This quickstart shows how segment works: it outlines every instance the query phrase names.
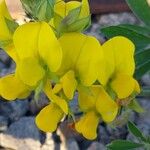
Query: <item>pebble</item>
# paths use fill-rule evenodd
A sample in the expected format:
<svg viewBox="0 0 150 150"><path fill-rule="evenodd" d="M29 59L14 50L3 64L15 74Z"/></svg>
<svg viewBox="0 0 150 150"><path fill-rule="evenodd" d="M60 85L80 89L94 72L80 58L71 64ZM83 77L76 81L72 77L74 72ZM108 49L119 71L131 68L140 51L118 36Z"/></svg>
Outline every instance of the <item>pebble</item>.
<svg viewBox="0 0 150 150"><path fill-rule="evenodd" d="M24 100L8 101L0 100L0 114L6 117L11 121L15 121L18 120L18 119L26 114L29 108L29 104L28 100Z"/></svg>
<svg viewBox="0 0 150 150"><path fill-rule="evenodd" d="M93 142L89 147L87 150L106 150L106 147L102 144L98 142Z"/></svg>
<svg viewBox="0 0 150 150"><path fill-rule="evenodd" d="M0 116L0 132L3 132L7 130L8 126L8 119L6 117L2 116Z"/></svg>
<svg viewBox="0 0 150 150"><path fill-rule="evenodd" d="M11 124L7 131L3 133L0 134L0 146L6 148L17 150L40 150L41 145L40 141L41 135L39 131L35 125L34 121L34 117L22 117L21 119Z"/></svg>

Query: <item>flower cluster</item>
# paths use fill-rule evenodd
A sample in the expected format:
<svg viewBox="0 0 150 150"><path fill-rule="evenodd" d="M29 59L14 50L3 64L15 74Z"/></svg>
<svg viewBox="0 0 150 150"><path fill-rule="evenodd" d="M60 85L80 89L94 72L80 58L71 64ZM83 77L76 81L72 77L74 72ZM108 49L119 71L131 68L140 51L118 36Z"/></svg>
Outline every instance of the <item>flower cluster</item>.
<svg viewBox="0 0 150 150"><path fill-rule="evenodd" d="M97 126L101 120L107 123L112 122L116 117L121 106L122 108L121 101L127 101L140 92L139 84L133 77L135 68L134 57L134 44L127 38L119 36L113 38L101 45L99 41L95 37L86 35L80 32L86 27L89 22L90 14L89 9L88 0L82 0L82 2L73 1L65 3L63 0L56 0L54 7L55 15L50 19L48 23L45 21L37 21L26 23L17 27L14 32L11 32L6 20L13 21L9 14L4 0L0 0L0 40L3 44L3 48L6 52L16 63L16 69L13 73L0 78L0 95L7 100L23 99L29 96L34 91L36 95L40 92L44 92L49 99L49 104L40 111L35 120L37 127L43 131L48 132L52 132L56 130L58 124L66 115L70 115L70 109L69 104L73 99L76 91L78 94L78 101L80 110L83 112L83 116L78 120L75 121L75 129L85 137L88 139L95 139L97 135ZM75 17L75 22L69 18L70 14L79 15ZM65 20L68 27L62 26ZM79 9L79 13L73 13Z"/></svg>

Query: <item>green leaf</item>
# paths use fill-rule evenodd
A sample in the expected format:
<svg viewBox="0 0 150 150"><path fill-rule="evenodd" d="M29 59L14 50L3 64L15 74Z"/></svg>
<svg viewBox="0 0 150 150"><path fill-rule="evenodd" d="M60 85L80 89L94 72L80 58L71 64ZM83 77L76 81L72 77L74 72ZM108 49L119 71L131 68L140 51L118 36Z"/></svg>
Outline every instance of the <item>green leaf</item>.
<svg viewBox="0 0 150 150"><path fill-rule="evenodd" d="M129 121L128 124L128 128L131 133L136 137L141 139L141 140L145 142L146 140L146 139L143 135L141 131L134 125L136 124L133 124L133 123Z"/></svg>
<svg viewBox="0 0 150 150"><path fill-rule="evenodd" d="M148 27L135 25L126 24L122 24L118 26L123 27L127 29L132 30L138 33L146 35L146 36L150 34L150 29Z"/></svg>
<svg viewBox="0 0 150 150"><path fill-rule="evenodd" d="M150 60L140 65L136 66L135 75L136 79L139 79L146 73L150 70Z"/></svg>
<svg viewBox="0 0 150 150"><path fill-rule="evenodd" d="M5 20L5 21L8 28L11 33L13 34L18 27L19 26L18 23L15 22L15 21L7 19L6 17Z"/></svg>
<svg viewBox="0 0 150 150"><path fill-rule="evenodd" d="M54 8L55 0L31 0L33 1L29 0L21 0L22 5L26 12L29 17L35 20L42 21L44 21L49 22L50 20L54 15Z"/></svg>
<svg viewBox="0 0 150 150"><path fill-rule="evenodd" d="M140 79L143 75L149 71L150 71L150 49L146 49L138 51L135 55L136 65L136 74L135 75L137 79Z"/></svg>
<svg viewBox="0 0 150 150"><path fill-rule="evenodd" d="M102 33L104 33L104 34L107 38L111 38L115 36L120 36L118 35L124 36L128 38L135 43L136 47L136 49L137 51L142 49L148 46L149 44L150 46L150 37L149 37L145 35L140 33L141 32L136 32L135 30L131 29L127 28L129 27L122 26L118 25L120 26L112 26L104 28L101 29Z"/></svg>
<svg viewBox="0 0 150 150"><path fill-rule="evenodd" d="M54 8L55 0L44 0L46 1L41 0L38 5L36 10L36 14L35 12L37 18L38 18L39 21L44 21L49 22L50 20L54 15Z"/></svg>
<svg viewBox="0 0 150 150"><path fill-rule="evenodd" d="M143 147L143 144L136 143L124 140L116 140L112 142L108 145L107 146L108 149L113 150L129 150L141 147Z"/></svg>
<svg viewBox="0 0 150 150"><path fill-rule="evenodd" d="M137 66L145 63L146 62L148 62L150 58L150 48L148 49L146 49L139 51L135 54L136 64ZM149 67L149 69L150 69L150 68Z"/></svg>
<svg viewBox="0 0 150 150"><path fill-rule="evenodd" d="M128 104L128 108L129 108L137 112L138 113L143 113L144 111L144 110L141 106L136 100L137 99L133 99L129 105Z"/></svg>
<svg viewBox="0 0 150 150"><path fill-rule="evenodd" d="M148 3L148 0L126 0L129 6L132 10L137 16L138 17L148 26L150 26L150 7Z"/></svg>

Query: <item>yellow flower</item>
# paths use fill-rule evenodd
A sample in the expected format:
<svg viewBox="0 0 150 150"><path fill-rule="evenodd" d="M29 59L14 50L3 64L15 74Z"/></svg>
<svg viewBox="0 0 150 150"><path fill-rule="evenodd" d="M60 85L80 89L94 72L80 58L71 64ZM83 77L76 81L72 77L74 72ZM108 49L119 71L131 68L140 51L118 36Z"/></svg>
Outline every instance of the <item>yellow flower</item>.
<svg viewBox="0 0 150 150"><path fill-rule="evenodd" d="M100 45L98 40L91 36L87 36L83 34L79 33L66 33L60 38L59 39L60 44L61 44L63 56L62 59L62 63L59 69L56 74L60 77L60 82L55 85L54 90L58 92L62 89L65 95L69 100L73 99L74 93L77 88L78 85L89 86L91 86L98 78L98 74L97 70L99 69L99 64L102 62L103 58L103 54L101 49L101 45Z"/></svg>
<svg viewBox="0 0 150 150"><path fill-rule="evenodd" d="M90 21L90 12L88 0L82 0L82 2L76 1L73 0L68 2L64 2L64 0L57 0L55 5L54 8L54 17L50 22L51 25L59 32L61 32L58 30L65 30L65 32L80 31L81 31L89 25Z"/></svg>
<svg viewBox="0 0 150 150"><path fill-rule="evenodd" d="M64 114L68 114L68 103L62 98L56 95L52 90L50 82L51 78L50 74L56 72L59 68L61 64L62 56L62 50L60 45L52 30L48 24L44 22L28 23L18 27L13 36L14 51L16 52L18 58L16 62L16 70L15 74L8 75L4 77L0 78L0 95L8 100L13 100L17 98L25 98L29 95L31 91L36 90L42 83L43 85L42 89L48 97L51 101L51 103L43 109L38 115L36 119L37 126L44 131L54 131L56 128L58 123L64 115ZM67 85L63 85L64 87ZM65 80L67 79L62 79ZM49 124L50 121L50 126Z"/></svg>
<svg viewBox="0 0 150 150"><path fill-rule="evenodd" d="M101 46L98 40L95 38L91 36L87 36L83 34L79 33L67 33L58 39L61 45L63 54L61 67L59 69L57 73L58 75L62 76L67 72L71 70L74 71L75 76L81 84L85 86L90 86L96 81L98 77L98 73L99 65L102 61L103 59L103 55Z"/></svg>
<svg viewBox="0 0 150 150"><path fill-rule="evenodd" d="M133 78L134 70L135 70L134 53L135 47L133 43L128 39L124 37L118 36L111 39L102 45L105 61L103 65L104 66L99 69L99 80L102 85L106 86L110 86L114 91L119 99L123 99L129 97L132 93L136 92L139 93L140 91L140 89L137 81Z"/></svg>
<svg viewBox="0 0 150 150"><path fill-rule="evenodd" d="M4 90L0 90L0 94L5 98L9 98L11 100L18 98L20 95L20 90L18 90L17 86L19 82L19 80L23 86L24 84L24 87L28 87L28 89L32 90L36 88L44 78L48 78L48 72L56 72L60 66L61 62L62 55L62 51L59 43L52 30L47 23L43 22L38 22L34 23L28 23L19 27L18 28L13 35L14 49L16 51L18 58L16 66L17 66L16 73L12 76L4 77L0 79L0 89L4 89L5 87L5 91L9 90L10 91L12 90L12 93L11 92L4 92ZM12 83L13 82L16 88L8 89L10 88ZM16 92L14 97L9 97L9 95L10 95L14 92ZM8 81L12 80L11 82ZM22 90L21 93L23 92ZM10 86L9 85L10 82Z"/></svg>
<svg viewBox="0 0 150 150"><path fill-rule="evenodd" d="M88 139L92 140L96 138L97 136L97 134L96 133L98 124L101 118L106 122L108 123L113 121L115 118L118 112L118 106L116 102L107 94L101 85L92 85L90 88L90 92L84 91L81 86L78 90L79 96L79 106L81 110L86 114L76 123L75 127L78 132Z"/></svg>
<svg viewBox="0 0 150 150"><path fill-rule="evenodd" d="M44 131L45 132L54 132L56 130L57 126L57 125L61 120L64 116L66 114L67 116L68 112L68 104L66 100L56 95L58 91L53 90L51 84L48 82L47 82L44 88L44 91L45 93L52 102L53 103L51 103L42 109L38 115L37 114L36 120L36 124L40 130Z"/></svg>

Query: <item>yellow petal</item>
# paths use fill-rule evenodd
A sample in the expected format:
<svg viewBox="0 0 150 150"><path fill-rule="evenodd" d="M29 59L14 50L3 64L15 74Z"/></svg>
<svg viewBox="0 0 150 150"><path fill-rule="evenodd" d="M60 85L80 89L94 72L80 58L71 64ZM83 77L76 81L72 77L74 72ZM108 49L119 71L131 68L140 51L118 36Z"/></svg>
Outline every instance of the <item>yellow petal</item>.
<svg viewBox="0 0 150 150"><path fill-rule="evenodd" d="M75 125L75 129L80 133L86 138L90 140L94 140L97 136L97 129L100 119L98 115L97 117L97 114L93 111L89 111L91 112L87 112Z"/></svg>
<svg viewBox="0 0 150 150"><path fill-rule="evenodd" d="M43 76L44 78L45 73L44 69L41 67L37 59L35 58L26 58L22 60L21 60L18 65L17 67L17 71L21 80L26 84L30 86L36 86L39 81L42 80Z"/></svg>
<svg viewBox="0 0 150 150"><path fill-rule="evenodd" d="M66 5L66 17L68 15L70 11L81 6L81 3L77 1L69 1L71 2L67 2Z"/></svg>
<svg viewBox="0 0 150 150"><path fill-rule="evenodd" d="M65 11L66 5L67 4L63 1L60 1L56 3L54 9L55 13L64 18L66 15Z"/></svg>
<svg viewBox="0 0 150 150"><path fill-rule="evenodd" d="M78 75L80 80L81 80L81 83L86 86L89 86L95 82L98 77L98 71L97 71L102 60L103 56L102 50L98 40L91 36L87 36L80 33L66 33L68 34L64 34L59 40L61 44L63 51L63 58L61 67L59 71L59 73L64 73L69 70L74 70L76 75Z"/></svg>
<svg viewBox="0 0 150 150"><path fill-rule="evenodd" d="M36 57L37 59L38 55L38 44L39 32L41 27L41 23L39 22L30 22L32 23L27 23L23 25L18 27L14 34L13 39L16 50L20 59L23 59L29 57Z"/></svg>
<svg viewBox="0 0 150 150"><path fill-rule="evenodd" d="M53 104L49 104L49 105L42 109L38 115L37 116L35 122L38 128L43 131L46 132L54 132L56 129L58 124L61 120L63 116L63 112L62 111L57 105Z"/></svg>
<svg viewBox="0 0 150 150"><path fill-rule="evenodd" d="M53 93L55 94L59 93L62 89L62 84L56 84L52 90Z"/></svg>
<svg viewBox="0 0 150 150"><path fill-rule="evenodd" d="M106 61L107 74L108 78L113 74L118 73L124 73L129 75L133 75L135 69L134 54L135 47L133 43L128 39L124 37L120 36L116 36L103 44L103 49ZM111 68L112 66L112 70ZM109 73L108 71L109 69Z"/></svg>
<svg viewBox="0 0 150 150"><path fill-rule="evenodd" d="M88 0L82 0L82 6L79 18L84 18L90 15L90 11L89 4Z"/></svg>
<svg viewBox="0 0 150 150"><path fill-rule="evenodd" d="M23 98L27 97L30 93L30 92L27 86L20 81L21 80L17 78L14 74L9 74L11 75L8 75L4 77L0 78L0 95L7 100L15 100L17 98Z"/></svg>
<svg viewBox="0 0 150 150"><path fill-rule="evenodd" d="M6 53L17 63L18 63L19 59L15 48L13 44L11 44L5 48Z"/></svg>
<svg viewBox="0 0 150 150"><path fill-rule="evenodd" d="M38 51L40 56L43 60L48 66L49 68L52 72L56 72L60 66L61 64L62 54L62 50L60 45L52 29L51 28L47 23L43 22L42 23L40 30L38 42L39 43L38 46Z"/></svg>
<svg viewBox="0 0 150 150"><path fill-rule="evenodd" d="M68 114L68 105L66 101L62 98L54 94L52 90L51 85L47 82L44 88L44 91L48 98L59 107L60 107L62 111L66 114Z"/></svg>
<svg viewBox="0 0 150 150"><path fill-rule="evenodd" d="M130 76L125 74L117 74L110 84L112 89L115 91L118 96L118 98L123 99L129 97L134 91L135 87L135 83L134 79Z"/></svg>
<svg viewBox="0 0 150 150"><path fill-rule="evenodd" d="M5 18L10 19L11 19L11 18L6 5L5 0L0 0L0 39L1 41L5 40L9 40L13 37L12 36L6 24L5 19Z"/></svg>
<svg viewBox="0 0 150 150"><path fill-rule="evenodd" d="M63 89L64 92L68 99L73 99L74 93L76 89L77 85L77 81L76 81L74 72L72 71L67 72L63 77L62 77L60 81L62 85Z"/></svg>
<svg viewBox="0 0 150 150"><path fill-rule="evenodd" d="M54 9L55 13L62 17L63 18L64 18L68 15L69 11L70 11L80 6L82 4L80 2L76 1L72 1L65 3L64 1L60 1L58 2L57 2Z"/></svg>
<svg viewBox="0 0 150 150"><path fill-rule="evenodd" d="M103 57L102 49L100 44L98 40L95 38L91 36L87 36L86 41L85 40L84 44L81 49L80 55L78 59L76 64L76 68L79 74L81 81L85 86L89 86L93 84L98 78L98 73L99 65L102 61Z"/></svg>
<svg viewBox="0 0 150 150"><path fill-rule="evenodd" d="M111 97L107 94L103 88L104 87L100 87L99 93L99 97L96 102L96 107L97 111L101 114L102 118L105 122L112 122L115 118L118 112L118 106L115 101L111 99Z"/></svg>
<svg viewBox="0 0 150 150"><path fill-rule="evenodd" d="M86 112L90 110L95 108L95 104L98 97L99 96L100 86L93 86L89 88L89 91L86 91L84 88L80 87L78 88L79 100L78 98L80 109L84 112Z"/></svg>

